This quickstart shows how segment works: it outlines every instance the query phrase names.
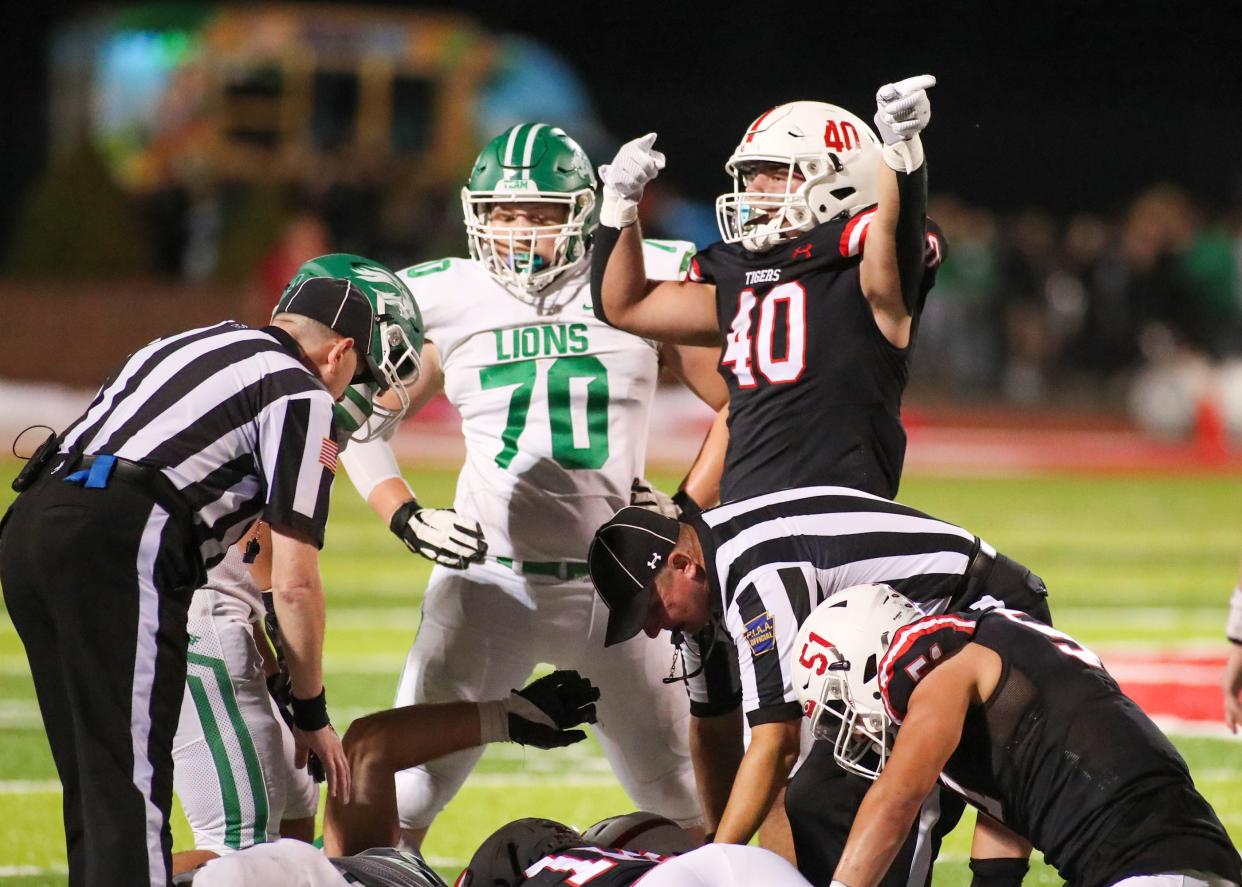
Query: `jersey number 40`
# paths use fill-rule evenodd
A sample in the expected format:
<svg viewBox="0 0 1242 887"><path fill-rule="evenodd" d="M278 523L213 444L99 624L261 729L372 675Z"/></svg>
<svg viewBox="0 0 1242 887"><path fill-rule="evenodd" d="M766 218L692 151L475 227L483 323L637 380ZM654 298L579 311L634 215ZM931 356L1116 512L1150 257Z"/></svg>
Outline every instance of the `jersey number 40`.
<svg viewBox="0 0 1242 887"><path fill-rule="evenodd" d="M806 366L806 289L800 282L791 281L780 284L769 291L760 306L757 334L752 337L752 321L756 300L754 289L743 289L739 295L737 312L730 326L721 363L731 367L740 388L756 387L755 368L771 384L786 384L798 381ZM774 342L778 309L784 305L785 346L783 355L776 355Z"/></svg>

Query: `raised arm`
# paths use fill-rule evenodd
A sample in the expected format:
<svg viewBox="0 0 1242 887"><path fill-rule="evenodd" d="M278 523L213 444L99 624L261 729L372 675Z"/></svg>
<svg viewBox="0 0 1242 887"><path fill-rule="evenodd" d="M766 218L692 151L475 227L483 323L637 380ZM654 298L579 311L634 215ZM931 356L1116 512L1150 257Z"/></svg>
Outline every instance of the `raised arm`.
<svg viewBox="0 0 1242 887"><path fill-rule="evenodd" d="M913 313L917 304L924 267L925 220L927 204L926 166L919 134L930 120L930 105L926 91L935 84L935 77L923 75L883 86L877 94L877 111L875 121L885 145L882 154L885 165L879 169L879 201L868 231L866 248L860 270L862 288L881 332L895 347L904 347L909 344Z"/></svg>
<svg viewBox="0 0 1242 887"><path fill-rule="evenodd" d="M716 317L714 286L700 283L648 280L642 253L642 239L638 218L638 204L646 185L657 176L665 162L663 154L653 149L656 134L652 133L623 145L611 164L599 167L603 190L599 225L593 240L591 263L591 291L596 318L622 330L660 341L694 345L715 345L722 337Z"/></svg>

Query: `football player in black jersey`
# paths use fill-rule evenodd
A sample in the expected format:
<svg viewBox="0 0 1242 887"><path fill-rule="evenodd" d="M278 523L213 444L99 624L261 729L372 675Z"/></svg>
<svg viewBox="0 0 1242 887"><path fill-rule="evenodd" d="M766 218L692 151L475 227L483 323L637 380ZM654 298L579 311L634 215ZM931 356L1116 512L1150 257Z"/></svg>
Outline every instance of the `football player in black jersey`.
<svg viewBox="0 0 1242 887"><path fill-rule="evenodd" d="M644 887L724 887L761 884L765 887L811 887L786 860L761 848L727 845L709 845L671 856L639 849L641 842L628 849L599 845L562 823L530 817L508 823L484 841L456 882L455 887L625 887L640 881Z"/></svg>
<svg viewBox="0 0 1242 887"><path fill-rule="evenodd" d="M848 887L874 887L883 876L931 788L939 782L979 809L970 863L977 883L1017 883L1033 846L1074 887L1172 884L1200 887L1242 883L1242 862L1209 803L1196 791L1184 759L1137 705L1123 694L1096 656L1066 635L1021 613L998 608L977 613L926 616L908 599L883 584L850 587L827 599L804 621L793 649L794 684L816 736L831 742L839 765L875 781L862 803L832 883Z"/></svg>
<svg viewBox="0 0 1242 887"><path fill-rule="evenodd" d="M801 100L771 108L751 123L725 167L735 186L716 201L722 240L695 256L688 282L650 282L644 270L637 216L643 190L665 164L651 134L623 145L612 163L600 169L604 195L592 258L592 293L596 316L620 328L661 341L721 346L720 370L730 390L728 417L729 442L720 487L721 502L802 486L838 484L889 498L896 496L906 449L899 408L922 307L945 249L942 235L926 221L926 168L920 134L931 118L927 91L936 81L926 74L881 87L877 95L877 137L862 119L835 105ZM738 761L741 745L735 716L692 717L691 747L710 750L718 761ZM728 794L732 772L705 777L697 765L701 796L708 802Z"/></svg>
<svg viewBox="0 0 1242 887"><path fill-rule="evenodd" d="M722 241L703 249L693 261L688 281L648 281L644 268L636 209L644 187L665 164L651 134L623 145L612 164L602 167L601 223L592 256L592 292L597 317L615 326L658 341L722 346L719 368L729 387L729 443L721 489L722 502L796 486L823 484L847 486L891 498L897 493L906 440L899 413L920 312L944 247L941 236L926 222L926 167L919 135L931 116L927 92L936 79L926 75L883 86L877 95L879 139L861 118L837 106L801 100L764 111L748 128L726 166L735 187L716 201Z"/></svg>

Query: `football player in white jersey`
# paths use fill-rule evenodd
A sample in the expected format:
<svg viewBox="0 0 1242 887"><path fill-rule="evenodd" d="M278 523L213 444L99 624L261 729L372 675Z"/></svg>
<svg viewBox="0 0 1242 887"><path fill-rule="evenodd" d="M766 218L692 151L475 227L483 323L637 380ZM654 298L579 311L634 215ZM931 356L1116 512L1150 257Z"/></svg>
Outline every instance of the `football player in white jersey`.
<svg viewBox="0 0 1242 887"><path fill-rule="evenodd" d="M410 393L412 412L441 390L460 413L467 453L452 510L422 509L403 480L389 446L379 441L352 445L342 459L359 492L411 549L437 560L426 592L420 629L407 659L396 704L486 699L521 684L539 661L582 672L602 690L597 733L614 772L636 805L693 828L702 824L688 747L688 703L682 688L661 684L669 660L662 648L627 643L604 649L607 614L592 592L584 559L595 527L631 498L632 484L643 475L648 415L660 365L668 367L716 410L725 406L726 390L716 371L716 349L665 347L610 327L594 318L588 280L590 239L595 223L595 177L586 154L561 129L533 122L508 129L482 149L462 196L471 258L434 260L399 272L422 310L427 336L421 379ZM397 792L404 839L417 848L436 814L457 791L482 752L476 748L397 775ZM714 502L723 452L708 445L678 496L681 505ZM647 274L653 278L684 279L694 249L690 243L647 241Z"/></svg>

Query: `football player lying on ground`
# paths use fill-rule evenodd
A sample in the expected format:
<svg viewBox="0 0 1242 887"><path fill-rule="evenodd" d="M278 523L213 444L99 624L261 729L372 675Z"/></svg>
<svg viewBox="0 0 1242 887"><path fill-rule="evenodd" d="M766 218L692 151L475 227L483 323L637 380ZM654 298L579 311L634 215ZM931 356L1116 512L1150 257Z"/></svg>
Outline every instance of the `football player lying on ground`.
<svg viewBox="0 0 1242 887"><path fill-rule="evenodd" d="M1020 884L1031 848L1040 849L1062 877L1077 887L1112 885L1235 885L1242 881L1242 864L1215 812L1194 787L1187 765L1169 741L1107 673L1098 657L1061 632L1010 609L925 616L914 603L887 586L865 585L843 590L822 603L802 624L791 661L795 684L816 736L833 743L835 759L843 768L875 780L860 808L832 883L841 887L873 887L883 876L931 788L938 782L978 808L971 863L975 884Z"/></svg>
<svg viewBox="0 0 1242 887"><path fill-rule="evenodd" d="M624 841L624 835L614 835L613 843L624 843L629 849L621 849L588 838L567 826L551 820L528 818L507 823L485 840L457 880L456 887L557 887L561 885L603 887L624 887L641 881L643 887L750 887L761 884L767 887L810 887L793 866L776 854L757 847L711 844L690 850L679 856L641 850L643 841ZM601 837L616 830L607 828L608 819L587 830Z"/></svg>
<svg viewBox="0 0 1242 887"><path fill-rule="evenodd" d="M502 740L540 748L563 747L585 739L586 733L571 728L596 721L594 704L600 695L590 682L571 671L556 671L497 701L413 705L382 711L353 722L343 741L355 777L349 803L331 797L326 813L324 846L329 866L363 884L390 887L395 884L423 887L443 884L417 855L392 849L399 839L394 773L450 753ZM346 883L338 878L324 880L325 856L298 842L282 840L218 858L187 876L180 884L209 885L270 884L263 876L269 870L282 872L281 883L316 885Z"/></svg>

